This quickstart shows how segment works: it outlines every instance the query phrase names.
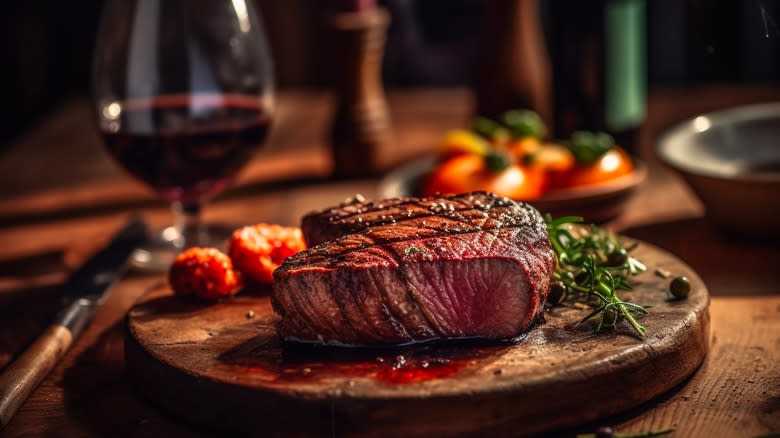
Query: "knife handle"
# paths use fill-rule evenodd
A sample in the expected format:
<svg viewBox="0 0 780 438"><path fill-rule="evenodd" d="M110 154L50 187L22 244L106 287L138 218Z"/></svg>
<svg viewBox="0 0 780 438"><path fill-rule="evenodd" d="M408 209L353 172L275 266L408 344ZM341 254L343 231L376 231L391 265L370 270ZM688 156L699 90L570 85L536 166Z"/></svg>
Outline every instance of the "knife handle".
<svg viewBox="0 0 780 438"><path fill-rule="evenodd" d="M54 368L84 328L91 317L95 306L85 298L73 302L62 310L57 317L56 322L45 331L13 362L0 375L0 430L4 428L28 397Z"/></svg>
<svg viewBox="0 0 780 438"><path fill-rule="evenodd" d="M73 340L73 336L70 330L61 324L54 324L47 329L28 349L23 352L21 356L8 366L0 376L0 430L6 425L32 392L56 365L71 345Z"/></svg>

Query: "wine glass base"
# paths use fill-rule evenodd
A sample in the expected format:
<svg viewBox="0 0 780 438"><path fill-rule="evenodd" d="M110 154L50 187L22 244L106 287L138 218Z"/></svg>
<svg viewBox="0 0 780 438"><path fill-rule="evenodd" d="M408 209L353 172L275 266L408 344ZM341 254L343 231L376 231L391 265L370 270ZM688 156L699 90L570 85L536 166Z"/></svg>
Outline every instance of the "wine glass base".
<svg viewBox="0 0 780 438"><path fill-rule="evenodd" d="M236 227L218 224L209 224L203 226L197 240L189 245L184 245L176 227L170 226L157 233L147 244L136 249L130 259L130 267L138 271L162 273L168 270L178 254L189 246L215 247L224 252L228 241Z"/></svg>

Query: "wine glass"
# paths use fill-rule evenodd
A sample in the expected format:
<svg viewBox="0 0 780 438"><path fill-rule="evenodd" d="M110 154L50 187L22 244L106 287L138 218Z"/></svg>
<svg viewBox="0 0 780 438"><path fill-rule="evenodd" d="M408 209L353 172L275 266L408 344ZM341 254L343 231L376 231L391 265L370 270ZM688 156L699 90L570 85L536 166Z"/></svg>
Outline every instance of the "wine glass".
<svg viewBox="0 0 780 438"><path fill-rule="evenodd" d="M135 252L133 262L138 267L156 270L166 269L180 250L191 246L220 244L228 236L229 228L204 225L199 217L203 203L225 189L264 140L273 115L273 88L272 65L263 30L251 0L107 0L103 9L94 58L93 99L99 129L109 152L131 175L145 183L162 197L172 202L175 224L165 229L145 247Z"/></svg>

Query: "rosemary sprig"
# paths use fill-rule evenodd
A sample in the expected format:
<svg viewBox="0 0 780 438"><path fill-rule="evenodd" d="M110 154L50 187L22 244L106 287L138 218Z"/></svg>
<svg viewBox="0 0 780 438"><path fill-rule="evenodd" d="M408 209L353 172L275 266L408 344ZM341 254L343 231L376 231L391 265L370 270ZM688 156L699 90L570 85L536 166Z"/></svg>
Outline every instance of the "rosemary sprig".
<svg viewBox="0 0 780 438"><path fill-rule="evenodd" d="M646 309L639 305L623 301L618 295L618 291L632 289L629 277L646 270L646 266L628 253L636 246L624 247L623 242L615 235L600 227L592 225L586 230L581 226L576 228L574 224L582 223L582 218L571 216L553 219L548 213L545 217L550 240L559 261L553 275L553 287L558 289L557 297L559 302L564 300L584 302L594 310L583 318L581 323L598 316L598 321L595 331L599 332L605 327L613 328L622 320L626 320L640 336L644 335L645 329L633 316L649 313Z"/></svg>

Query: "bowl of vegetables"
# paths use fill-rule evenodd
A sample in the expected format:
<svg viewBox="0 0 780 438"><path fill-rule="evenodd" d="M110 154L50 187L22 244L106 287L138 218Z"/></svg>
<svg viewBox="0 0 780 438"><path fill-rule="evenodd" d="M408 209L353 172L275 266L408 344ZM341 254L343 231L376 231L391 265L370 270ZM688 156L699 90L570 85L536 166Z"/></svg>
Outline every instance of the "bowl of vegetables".
<svg viewBox="0 0 780 438"><path fill-rule="evenodd" d="M532 204L541 211L555 216L576 215L593 222L603 222L620 214L633 193L646 176L646 168L642 162L629 156L607 133L580 131L574 132L569 139L558 141L545 141L546 128L537 114L528 110L510 110L497 121L479 117L472 128L453 130L443 136L435 154L411 162L388 174L380 183L379 192L380 197L413 196L426 196L484 190Z"/></svg>

